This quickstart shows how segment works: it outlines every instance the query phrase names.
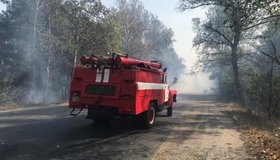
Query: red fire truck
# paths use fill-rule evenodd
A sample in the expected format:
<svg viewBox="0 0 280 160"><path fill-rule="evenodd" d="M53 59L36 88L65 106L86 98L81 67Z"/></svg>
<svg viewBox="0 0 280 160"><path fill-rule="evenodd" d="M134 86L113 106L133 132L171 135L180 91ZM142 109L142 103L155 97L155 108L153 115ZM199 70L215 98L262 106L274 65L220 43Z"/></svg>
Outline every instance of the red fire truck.
<svg viewBox="0 0 280 160"><path fill-rule="evenodd" d="M86 118L91 119L98 123L108 122L115 117L131 116L135 123L144 128L148 128L152 127L155 121L156 113L167 109L167 116L172 116L172 113L176 99L177 91L169 89L170 85L167 84L166 69L161 70L162 64L154 61L147 61L131 58L126 55L117 53L112 53L110 57L105 58L101 56L97 57L93 55L91 57L83 56L80 59L81 65L75 65L72 72L72 79L70 89L69 108L72 108L71 115L75 116L79 114L84 108L89 110L88 111ZM175 77L172 84L176 83L177 79Z"/></svg>

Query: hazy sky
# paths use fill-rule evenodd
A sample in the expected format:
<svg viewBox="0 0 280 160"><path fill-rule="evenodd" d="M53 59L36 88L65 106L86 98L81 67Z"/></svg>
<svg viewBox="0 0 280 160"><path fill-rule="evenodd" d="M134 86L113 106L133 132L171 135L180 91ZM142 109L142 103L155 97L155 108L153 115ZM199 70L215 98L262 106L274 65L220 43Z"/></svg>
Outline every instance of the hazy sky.
<svg viewBox="0 0 280 160"><path fill-rule="evenodd" d="M4 4L0 2L0 10L2 10L6 9Z"/></svg>

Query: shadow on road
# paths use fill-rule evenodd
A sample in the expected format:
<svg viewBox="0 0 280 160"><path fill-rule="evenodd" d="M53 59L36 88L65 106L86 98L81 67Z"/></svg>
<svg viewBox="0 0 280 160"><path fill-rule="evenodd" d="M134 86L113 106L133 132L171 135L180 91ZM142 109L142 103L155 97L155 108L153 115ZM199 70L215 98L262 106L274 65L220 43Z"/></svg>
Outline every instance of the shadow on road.
<svg viewBox="0 0 280 160"><path fill-rule="evenodd" d="M230 130L235 129L235 127L232 119L226 114L226 110L225 106L220 103L216 101L216 95L194 95L184 94L179 96L178 100L178 104L176 107L177 112L185 112L180 121L178 125L173 129L172 134L170 141L178 143L182 143L182 141L189 139L199 138L201 136L205 135L216 136L220 136L222 130ZM167 120L166 125L174 123Z"/></svg>

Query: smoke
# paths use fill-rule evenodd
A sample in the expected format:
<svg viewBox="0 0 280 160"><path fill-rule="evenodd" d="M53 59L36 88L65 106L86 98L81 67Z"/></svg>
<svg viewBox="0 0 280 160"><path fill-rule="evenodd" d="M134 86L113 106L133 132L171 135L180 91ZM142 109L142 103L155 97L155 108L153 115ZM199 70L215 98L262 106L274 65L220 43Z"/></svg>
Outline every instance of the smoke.
<svg viewBox="0 0 280 160"><path fill-rule="evenodd" d="M208 75L204 73L197 73L196 75L192 75L182 74L179 78L177 84L175 84L173 88L176 89L179 94L181 93L200 94L212 94L214 93L212 89L215 87L215 82L211 80L209 80Z"/></svg>
<svg viewBox="0 0 280 160"><path fill-rule="evenodd" d="M26 103L51 103L61 101L63 97L62 94L62 89L64 89L63 82L65 85L64 78L64 74L59 73L62 70L63 66L56 64L60 58L59 54L54 55L55 52L53 51L50 38L46 37L47 33L43 33L48 29L46 25L44 25L46 22L46 16L43 8L46 2L47 1L40 0L32 1L34 0L25 1L27 8L23 11L28 13L29 19L31 21L23 21L23 25L27 25L29 29L21 34L16 35L21 42L22 40L22 47L25 52L25 58L24 58L27 63L28 71L24 72L29 72L28 76L28 84L25 90L26 94L23 98Z"/></svg>

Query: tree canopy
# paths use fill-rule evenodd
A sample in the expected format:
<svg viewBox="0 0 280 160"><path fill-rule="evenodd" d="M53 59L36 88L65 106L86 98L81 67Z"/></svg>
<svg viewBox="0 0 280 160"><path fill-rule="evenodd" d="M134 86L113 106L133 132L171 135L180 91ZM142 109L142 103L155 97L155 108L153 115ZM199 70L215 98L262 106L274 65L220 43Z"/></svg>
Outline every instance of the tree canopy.
<svg viewBox="0 0 280 160"><path fill-rule="evenodd" d="M245 40L247 34L261 25L263 25L273 21L276 22L279 17L279 5L278 1L272 0L211 0L180 0L180 4L179 8L183 11L187 9L193 9L199 7L208 7L215 13L210 13L206 21L202 24L200 24L199 20L194 21L201 32L198 32L199 34L194 41L195 46L203 48L203 53L209 55L210 59L217 55L217 53L225 53L224 60L229 54L232 68L235 88L236 96L239 102L242 106L246 105L245 99L244 92L240 78L240 70L239 65L240 59L244 53L242 49L242 42L244 38ZM224 52L226 48L227 52ZM250 38L255 38L251 36Z"/></svg>
<svg viewBox="0 0 280 160"><path fill-rule="evenodd" d="M236 98L240 105L244 106L251 107L256 97L260 96L265 93L269 93L265 101L262 99L264 108L272 108L272 104L278 104L277 99L274 95L276 93L273 88L278 88L277 71L275 64L277 64L279 51L276 46L274 34L279 32L280 8L280 3L276 0L188 0L180 0L179 10L183 11L200 7L205 7L207 10L207 18L203 21L197 18L193 20L194 30L197 34L193 41L194 46L197 48L199 59L197 64L205 69L204 70L211 73L211 78L216 80L218 86L217 91L224 99L233 100ZM267 87L257 87L258 81L262 81ZM268 70L260 69L268 65Z"/></svg>
<svg viewBox="0 0 280 160"><path fill-rule="evenodd" d="M139 58L158 58L172 70L173 66L169 64L175 64L183 70L184 66L182 59L177 55L173 48L172 40L173 36L172 30L167 28L153 15L146 10L140 0L117 0L118 6L115 8L108 8L99 0L20 0L16 1L10 0L0 0L8 7L0 15L0 104L7 103L31 103L52 102L64 100L68 98L68 90L72 66L78 63L79 56L93 54L106 54L109 52L120 52L129 54L129 56ZM181 70L173 69L172 76L179 76ZM150 37L149 33L153 33L155 37Z"/></svg>

